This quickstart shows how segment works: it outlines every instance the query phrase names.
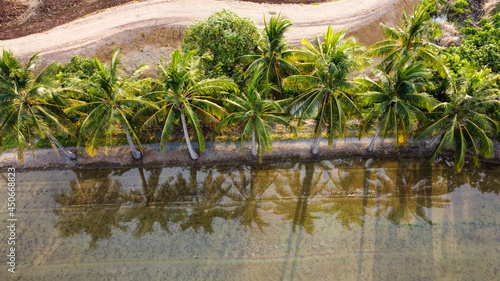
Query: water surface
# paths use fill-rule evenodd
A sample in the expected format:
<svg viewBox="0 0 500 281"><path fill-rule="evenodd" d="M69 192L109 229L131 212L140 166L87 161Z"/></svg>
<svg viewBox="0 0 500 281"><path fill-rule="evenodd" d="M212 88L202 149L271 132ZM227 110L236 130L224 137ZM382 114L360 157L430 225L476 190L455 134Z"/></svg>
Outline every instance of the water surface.
<svg viewBox="0 0 500 281"><path fill-rule="evenodd" d="M337 160L309 163L292 163L263 165L117 169L113 170L75 170L29 171L17 173L18 231L17 262L16 274L9 274L3 261L0 276L21 280L494 280L500 273L500 166L493 166L457 173L446 164L430 164L417 160ZM0 195L1 217L4 224L7 217L7 195L4 181L0 180L2 191ZM1 239L0 256L7 257L6 239ZM7 237L6 227L0 227L0 237Z"/></svg>

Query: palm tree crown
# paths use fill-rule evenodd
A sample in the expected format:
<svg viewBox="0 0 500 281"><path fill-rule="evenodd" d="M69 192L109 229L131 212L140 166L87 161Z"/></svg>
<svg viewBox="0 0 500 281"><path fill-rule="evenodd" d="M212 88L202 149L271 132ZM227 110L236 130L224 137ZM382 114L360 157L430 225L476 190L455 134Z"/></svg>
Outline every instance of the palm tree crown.
<svg viewBox="0 0 500 281"><path fill-rule="evenodd" d="M265 21L265 35L258 47L259 54L243 56L240 60L243 62L251 62L245 74L248 75L259 67L262 67L263 76L267 82L277 85L280 92L282 91L282 77L285 76L295 74L300 74L300 71L286 60L293 54L293 51L289 50L288 44L284 38L284 34L286 31L292 24L288 19L284 19L279 16L270 18L269 23Z"/></svg>
<svg viewBox="0 0 500 281"><path fill-rule="evenodd" d="M278 101L269 100L264 98L266 92L272 89L271 85L261 81L264 74L261 66L256 69L251 77L245 92L240 95L234 95L229 99L224 99L232 109L232 113L222 120L219 127L231 124L244 124L243 131L241 138L241 147L245 141L251 137L252 143L252 156L263 155L266 151L270 152L272 147L272 140L270 134L271 128L270 123L278 123L287 126L293 131L293 127L290 124L288 119L283 116L284 112ZM256 140L259 148L256 151Z"/></svg>
<svg viewBox="0 0 500 281"><path fill-rule="evenodd" d="M384 58L381 64L385 66L387 72L398 59L398 57L412 56L415 55L420 59L432 66L444 77L449 76L448 71L441 60L438 55L440 47L433 43L426 40L436 33L436 26L432 24L430 14L429 14L434 4L424 1L419 5L415 5L413 14L409 18L404 12L402 26L391 28L381 24L382 29L386 39L371 46L370 50L368 53L369 56L379 56Z"/></svg>
<svg viewBox="0 0 500 281"><path fill-rule="evenodd" d="M162 74L163 84L163 90L146 94L142 97L156 102L155 107L147 107L141 110L137 113L136 118L140 118L144 116L148 116L148 120L144 123L143 128L150 126L157 123L164 122L161 138L161 151L163 152L165 144L172 133L176 120L181 119L186 142L192 159L197 159L198 155L192 148L186 123L186 118L195 131L200 151L203 152L205 147L204 142L204 137L200 125L200 119L205 121L218 123L219 121L226 113L224 109L216 103L218 95L225 93L229 90L237 92L237 87L231 79L224 77L212 79L202 79L203 75L201 68L201 57L195 56L196 51L191 51L184 53L179 50L175 50L171 56L171 63L165 66L158 64L159 69Z"/></svg>
<svg viewBox="0 0 500 281"><path fill-rule="evenodd" d="M396 149L401 144L406 145L409 134L418 121L425 120L425 116L421 109L425 108L430 109L435 102L433 98L427 94L423 92L429 85L427 81L429 74L425 65L420 61L416 61L408 59L399 60L395 65L393 72L387 73L379 69L374 69L374 75L378 78L378 82L366 77L355 80L367 88L367 92L362 94L362 103L371 108L364 122L362 130L369 130L375 121L379 121L380 125L368 149L369 151L373 151L374 142L380 133L384 139L391 130L395 137L394 145Z"/></svg>
<svg viewBox="0 0 500 281"><path fill-rule="evenodd" d="M65 116L60 106L64 100L62 96L57 94L62 91L55 82L55 75L57 71L57 63L51 64L45 68L34 78L32 72L36 65L38 53L31 57L26 67L23 68L22 64L9 52L4 50L2 58L0 61L0 143L7 136L14 135L18 153L18 160L23 161L24 157L24 150L28 147L33 150L36 141L46 137L51 141L62 148L55 138L52 133L56 132L60 135L72 135L72 125ZM73 154L63 150L71 159L77 159Z"/></svg>
<svg viewBox="0 0 500 281"><path fill-rule="evenodd" d="M142 149L141 143L129 121L133 114L134 110L141 108L149 104L138 97L141 92L134 80L145 68L145 65L141 65L127 77L120 76L119 65L121 57L118 56L119 49L115 48L113 52L110 65L103 65L96 57L95 62L97 70L97 78L91 82L87 81L85 89L84 98L86 102L78 101L72 106L66 109L66 113L77 113L82 114L84 118L80 129L83 137L87 139L86 144L86 150L91 156L95 155L97 151L102 144L108 145L116 131L121 127L125 133L135 159L141 158L140 153L136 150L133 141L135 140Z"/></svg>
<svg viewBox="0 0 500 281"><path fill-rule="evenodd" d="M493 144L487 133L493 129L498 130L498 124L484 112L494 104L500 104L500 99L498 95L498 89L494 89L494 81L498 77L491 75L484 69L470 74L464 80L456 89L454 93L450 95L451 102L447 102L441 103L435 106L432 115L438 117L422 129L419 138L429 135L437 133L436 137L439 142L434 151L430 161L434 161L443 150L455 147L455 167L459 172L464 165L466 152L469 151L473 153L473 166L479 166L479 153L488 158L493 156Z"/></svg>
<svg viewBox="0 0 500 281"><path fill-rule="evenodd" d="M300 115L299 124L306 118L316 114L315 143L312 150L313 155L318 153L320 136L324 126L327 125L328 142L330 146L336 134L341 138L345 135L346 122L351 115L359 115L358 109L352 100L351 95L352 91L355 87L353 83L348 80L348 76L354 72L360 70L368 64L368 60L360 55L364 49L352 38L344 39L346 30L334 34L329 26L323 43L317 37L314 45L304 39L303 43L307 47L297 55L302 61L300 67L310 71L310 75L295 75L287 78L286 83L299 85L308 90L299 96L290 106L295 109L294 116Z"/></svg>

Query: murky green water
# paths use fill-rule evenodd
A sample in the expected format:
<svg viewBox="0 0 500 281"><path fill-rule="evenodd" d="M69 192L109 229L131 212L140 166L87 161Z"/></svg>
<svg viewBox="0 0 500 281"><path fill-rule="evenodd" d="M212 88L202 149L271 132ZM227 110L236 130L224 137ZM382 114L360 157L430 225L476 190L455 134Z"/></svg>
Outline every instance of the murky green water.
<svg viewBox="0 0 500 281"><path fill-rule="evenodd" d="M459 174L446 165L432 165L416 160L394 161L341 160L324 162L231 167L184 167L157 169L32 171L17 173L17 220L16 274L7 273L7 199L6 184L1 180L0 200L2 224L0 232L1 279L36 280L495 280L500 274L500 166L492 166L476 170L466 170Z"/></svg>

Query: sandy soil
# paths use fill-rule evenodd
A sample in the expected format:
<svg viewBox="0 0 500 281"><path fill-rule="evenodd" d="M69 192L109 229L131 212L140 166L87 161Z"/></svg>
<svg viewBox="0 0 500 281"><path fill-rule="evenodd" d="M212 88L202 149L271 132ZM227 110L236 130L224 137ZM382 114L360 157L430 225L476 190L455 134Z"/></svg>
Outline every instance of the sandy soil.
<svg viewBox="0 0 500 281"><path fill-rule="evenodd" d="M224 8L230 8L243 15L248 15L263 27L263 15L269 16L281 13L291 19L294 25L286 35L291 44L300 46L300 40L304 37L311 39L324 33L329 24L336 30L346 29L361 42L365 44L370 44L381 39L382 35L379 27L380 21L390 26L399 23L402 10L410 11L418 0L343 0L313 5L281 4L262 4L238 1L198 0L149 0L151 1L132 2L89 15L45 32L14 39L0 41L0 49L9 49L22 58L26 59L37 51L43 51L43 58L47 63L56 60L65 63L75 54L107 60L114 46L122 46L122 54L126 55L124 62L130 69L142 63L156 63L161 55L167 58L173 48L179 48L183 29L194 21L206 17L215 12Z"/></svg>

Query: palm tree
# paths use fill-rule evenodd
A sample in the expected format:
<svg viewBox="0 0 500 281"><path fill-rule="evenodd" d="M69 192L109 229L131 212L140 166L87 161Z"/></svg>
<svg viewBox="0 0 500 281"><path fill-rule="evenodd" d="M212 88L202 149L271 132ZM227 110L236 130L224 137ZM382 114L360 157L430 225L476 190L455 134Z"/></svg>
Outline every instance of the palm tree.
<svg viewBox="0 0 500 281"><path fill-rule="evenodd" d="M322 129L327 125L328 142L330 147L336 134L341 138L345 135L346 121L353 115L359 115L358 109L351 97L350 93L354 88L354 84L346 79L355 71L360 70L368 64L368 60L360 55L364 49L352 38L344 39L346 30L334 34L330 25L322 43L317 37L314 45L304 39L302 43L307 47L297 55L307 62L301 64L303 68L311 69L310 75L296 75L286 78L285 83L300 85L308 90L301 94L289 107L295 110L293 116L300 115L299 126L303 119L316 115L315 139L312 149L313 155L318 153Z"/></svg>
<svg viewBox="0 0 500 281"><path fill-rule="evenodd" d="M375 142L380 133L384 139L391 130L395 135L394 146L397 150L399 144L406 144L410 132L419 120L426 120L421 108L425 108L430 109L435 102L433 98L427 94L422 92L429 84L427 81L429 74L425 65L420 61L415 62L413 59L406 58L396 63L393 72L389 74L379 69L374 69L374 74L379 80L376 82L366 76L355 80L365 86L368 91L362 95L362 103L371 108L366 118L362 127L361 132L368 130L377 120L380 124L368 148L369 153L373 151Z"/></svg>
<svg viewBox="0 0 500 281"><path fill-rule="evenodd" d="M237 91L237 87L231 79L225 77L200 80L203 76L203 72L200 67L201 58L196 56L196 51L190 51L183 53L179 50L175 50L171 56L171 64L163 66L159 64L158 67L162 74L163 84L163 90L144 95L142 98L156 101L156 105L152 107L147 107L141 110L137 113L136 118L149 117L144 123L143 128L150 126L157 123L164 122L161 138L161 152L163 152L166 141L173 131L175 121L180 118L186 142L191 158L194 160L198 158L198 154L193 150L190 140L186 120L191 124L195 131L200 151L203 152L205 147L204 138L200 126L200 119L217 123L221 117L225 114L225 110L216 103L217 99L216 94L226 93L227 90Z"/></svg>
<svg viewBox="0 0 500 281"><path fill-rule="evenodd" d="M136 95L141 92L134 80L145 69L146 65L141 65L125 78L121 76L118 68L121 57L118 56L119 51L116 47L113 51L110 66L104 65L96 58L95 63L97 70L97 77L93 82L85 81L85 96L86 102L80 101L75 101L76 105L72 105L65 110L68 113L77 113L84 114L84 118L80 129L83 136L87 138L86 146L86 150L89 155L94 156L99 148L103 143L107 146L110 142L117 129L117 125L121 126L126 135L130 148L131 148L134 159L139 159L143 156L135 148L133 140L137 142L142 150L142 146L134 130L128 121L131 117L134 110L147 106L156 106L141 99Z"/></svg>
<svg viewBox="0 0 500 281"><path fill-rule="evenodd" d="M278 101L274 101L263 98L267 92L273 89L271 85L263 82L262 76L265 75L261 65L254 72L248 84L246 91L239 96L234 95L229 99L224 99L232 109L232 113L223 119L219 125L219 128L226 125L240 124L244 124L243 131L241 137L241 146L243 146L244 142L250 138L252 142L251 152L254 157L263 155L267 149L269 153L272 148L272 140L270 134L271 128L270 123L278 123L288 127L294 133L294 129L290 124L288 119L283 116L284 112ZM258 145L258 149L256 149L256 142Z"/></svg>
<svg viewBox="0 0 500 281"><path fill-rule="evenodd" d="M433 43L427 41L428 38L434 36L436 32L436 27L431 21L430 12L436 4L428 1L424 1L419 5L415 5L413 14L409 18L404 11L402 26L391 28L381 24L382 29L386 39L371 46L368 56L379 56L384 58L381 64L385 66L385 71L389 71L392 67L399 57L411 56L416 55L419 59L424 61L435 68L443 78L449 76L448 71L444 64L441 60L438 55L440 47Z"/></svg>
<svg viewBox="0 0 500 281"><path fill-rule="evenodd" d="M53 133L65 136L72 135L73 126L65 116L60 105L64 103L63 96L59 94L64 90L55 83L55 76L58 67L56 63L51 64L45 68L35 77L32 72L37 63L38 53L32 56L25 68L10 52L4 50L0 65L0 143L6 136L15 136L15 141L18 153L18 160L24 161L24 151L28 146L33 151L36 139L48 138L51 143L57 145L62 152L71 159L76 159L75 155L67 150L58 142Z"/></svg>
<svg viewBox="0 0 500 281"><path fill-rule="evenodd" d="M498 123L487 115L484 111L494 104L500 104L500 99L498 95L492 95L499 91L494 85L497 76L490 75L487 70L483 69L481 71L475 72L468 75L462 84L457 87L455 92L450 96L451 102L444 102L439 104L434 107L432 115L439 116L423 128L418 138L419 139L427 135L437 134L436 139L438 143L431 158L432 162L443 150L455 147L455 162L454 166L458 172L463 168L465 159L466 152L469 151L473 153L473 166L479 166L479 153L488 159L494 155L493 144L487 134L493 129L498 130Z"/></svg>
<svg viewBox="0 0 500 281"><path fill-rule="evenodd" d="M240 61L245 62L251 62L246 72L247 75L261 67L263 68L264 76L268 83L272 83L278 86L280 94L282 91L282 77L285 76L295 74L300 74L300 71L294 66L286 60L293 52L289 48L287 43L284 38L285 31L293 24L287 19L280 18L280 14L276 17L271 17L269 23L266 22L264 17L265 27L265 36L258 46L258 54L252 55L246 55L240 58Z"/></svg>

